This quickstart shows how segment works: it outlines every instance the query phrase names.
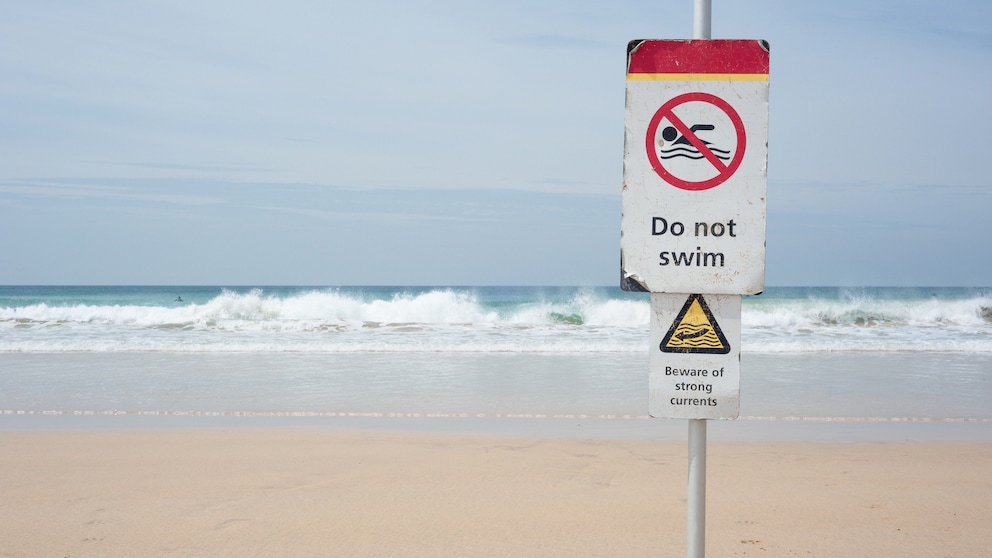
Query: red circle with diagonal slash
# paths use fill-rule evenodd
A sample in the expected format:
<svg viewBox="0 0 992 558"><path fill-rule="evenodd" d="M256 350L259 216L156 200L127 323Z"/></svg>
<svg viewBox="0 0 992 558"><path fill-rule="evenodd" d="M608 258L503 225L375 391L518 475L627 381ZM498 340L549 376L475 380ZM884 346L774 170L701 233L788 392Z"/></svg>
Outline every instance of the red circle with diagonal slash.
<svg viewBox="0 0 992 558"><path fill-rule="evenodd" d="M653 169L664 181L680 189L696 191L710 189L724 182L733 175L740 165L744 156L746 141L744 126L740 117L731 105L717 96L703 92L692 92L677 96L664 103L653 116L648 125L646 137L647 155ZM708 146L700 140L680 118L674 114L674 109L678 106L691 101L698 101L711 104L721 110L729 117L735 128L737 139L736 151L730 163L726 164L718 158ZM675 176L665 168L659 159L654 145L658 126L666 118L717 170L717 176L703 181L688 181Z"/></svg>

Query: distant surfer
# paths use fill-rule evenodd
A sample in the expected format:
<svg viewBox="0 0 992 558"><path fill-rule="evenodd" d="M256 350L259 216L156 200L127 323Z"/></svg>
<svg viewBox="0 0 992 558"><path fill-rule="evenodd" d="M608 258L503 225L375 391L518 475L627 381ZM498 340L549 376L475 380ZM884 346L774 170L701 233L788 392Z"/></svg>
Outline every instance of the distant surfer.
<svg viewBox="0 0 992 558"><path fill-rule="evenodd" d="M177 296L177 299L176 297L175 302L183 302L183 300L181 296Z"/></svg>

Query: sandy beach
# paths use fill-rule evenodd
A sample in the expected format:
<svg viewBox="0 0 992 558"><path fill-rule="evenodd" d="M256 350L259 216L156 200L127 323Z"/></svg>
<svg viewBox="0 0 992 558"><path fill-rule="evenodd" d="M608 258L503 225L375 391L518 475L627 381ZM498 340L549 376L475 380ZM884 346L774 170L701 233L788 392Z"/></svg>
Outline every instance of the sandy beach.
<svg viewBox="0 0 992 558"><path fill-rule="evenodd" d="M404 556L685 556L686 442L675 441L550 439L503 436L345 430L319 428L246 429L0 431L0 556ZM709 442L707 554L714 556L764 556L981 557L992 547L992 442L893 442L875 443Z"/></svg>

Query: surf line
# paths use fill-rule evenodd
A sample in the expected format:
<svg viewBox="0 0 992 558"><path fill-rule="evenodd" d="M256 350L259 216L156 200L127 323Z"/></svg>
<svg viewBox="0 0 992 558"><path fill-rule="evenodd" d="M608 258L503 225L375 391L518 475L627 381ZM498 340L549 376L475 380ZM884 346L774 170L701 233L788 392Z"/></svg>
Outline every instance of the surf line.
<svg viewBox="0 0 992 558"><path fill-rule="evenodd" d="M200 411L138 410L46 410L24 409L1 409L0 415L50 416L55 415L94 416L172 416L217 417L332 418L338 417L361 418L503 418L526 419L608 419L657 421L648 415L616 414L589 414L575 413L553 414L501 413L426 413L404 412L344 412L322 411ZM748 421L833 422L977 423L975 424L992 424L992 418L938 417L856 417L780 416L742 416L737 420Z"/></svg>

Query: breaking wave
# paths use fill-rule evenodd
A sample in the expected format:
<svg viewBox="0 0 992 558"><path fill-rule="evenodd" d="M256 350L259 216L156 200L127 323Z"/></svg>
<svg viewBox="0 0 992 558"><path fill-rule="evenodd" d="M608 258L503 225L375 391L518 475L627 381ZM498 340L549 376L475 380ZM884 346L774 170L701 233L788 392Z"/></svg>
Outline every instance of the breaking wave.
<svg viewBox="0 0 992 558"><path fill-rule="evenodd" d="M111 303L98 297L12 299L0 297L0 351L57 352L61 351L352 352L360 351L622 352L647 353L651 310L649 300L606 288L516 289L479 288L378 289L375 293L358 288L324 289L224 290L203 296L202 300L171 303L172 299L123 299ZM934 296L828 290L776 292L773 288L769 294L744 299L741 323L743 352L907 351L992 352L992 294L975 290L964 296Z"/></svg>

